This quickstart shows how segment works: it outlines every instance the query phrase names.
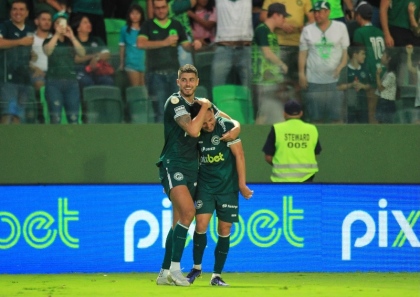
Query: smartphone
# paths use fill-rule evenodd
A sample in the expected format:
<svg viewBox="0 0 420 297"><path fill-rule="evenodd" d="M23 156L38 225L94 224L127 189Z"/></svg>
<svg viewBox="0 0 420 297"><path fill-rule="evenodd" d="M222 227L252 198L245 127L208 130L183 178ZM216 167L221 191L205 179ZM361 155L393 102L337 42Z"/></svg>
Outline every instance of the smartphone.
<svg viewBox="0 0 420 297"><path fill-rule="evenodd" d="M68 27L67 26L67 20L63 18L60 18L59 23L60 26L64 28Z"/></svg>

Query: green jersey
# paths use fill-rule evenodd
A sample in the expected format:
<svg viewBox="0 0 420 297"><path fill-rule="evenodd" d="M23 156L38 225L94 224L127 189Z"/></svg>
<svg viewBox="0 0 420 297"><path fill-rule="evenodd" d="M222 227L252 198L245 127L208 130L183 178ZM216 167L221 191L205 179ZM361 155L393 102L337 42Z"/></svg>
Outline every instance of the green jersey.
<svg viewBox="0 0 420 297"><path fill-rule="evenodd" d="M178 45L188 41L185 31L181 24L177 20L170 19L163 25L156 19L151 19L144 22L138 35L146 38L150 41L158 41L166 39L170 35L178 35ZM178 57L178 48L175 46L166 46L161 48L149 49L146 50L146 66L147 72L160 71L178 71L179 67L180 67Z"/></svg>
<svg viewBox="0 0 420 297"><path fill-rule="evenodd" d="M388 22L389 26L393 26L408 29L410 29L410 25L409 16L407 10L407 8L410 2L414 2L415 6L416 4L416 9L414 15L418 16L420 5L420 0L394 0L390 1L390 6L388 10Z"/></svg>
<svg viewBox="0 0 420 297"><path fill-rule="evenodd" d="M164 133L165 143L157 165L172 168L182 169L190 171L198 171L198 153L197 146L198 138L191 137L180 127L176 121L178 117L186 115L190 113L191 104L178 93L173 93L167 100L164 106ZM219 110L215 107L217 115L219 114Z"/></svg>
<svg viewBox="0 0 420 297"><path fill-rule="evenodd" d="M279 66L274 64L265 58L261 50L261 47L269 47L276 56L280 57L280 47L279 47L276 33L270 31L266 24L262 23L256 28L254 33L252 55L252 60L253 82L257 84L271 84L281 82L283 81L283 74L282 74Z"/></svg>
<svg viewBox="0 0 420 297"><path fill-rule="evenodd" d="M192 9L190 0L171 0L173 1L169 1L169 17L179 21L184 28L187 35L192 38L192 31L191 26L190 19L187 13L188 10Z"/></svg>
<svg viewBox="0 0 420 297"><path fill-rule="evenodd" d="M354 33L353 42L357 45L363 45L366 49L366 53L365 66L369 73L372 78L376 78L376 65L379 63L385 48L384 34L383 34L382 30L370 24L357 28ZM376 88L376 80L374 79L371 81Z"/></svg>
<svg viewBox="0 0 420 297"><path fill-rule="evenodd" d="M220 117L216 117L216 124L213 132L209 132L201 131L198 143L200 154L200 166L198 180L198 189L200 191L212 194L222 194L236 192L239 190L238 177L236 166L236 160L229 147L231 145L241 141L239 138L231 142L220 141L220 137L225 133L234 127L233 123L229 120Z"/></svg>
<svg viewBox="0 0 420 297"><path fill-rule="evenodd" d="M66 37L63 42L57 40L56 46L54 50L50 56L48 56L48 69L46 74L47 78L62 79L76 79L76 71L75 73L76 65L74 59L76 53L72 42ZM43 45L47 44L52 38L48 38L44 41Z"/></svg>

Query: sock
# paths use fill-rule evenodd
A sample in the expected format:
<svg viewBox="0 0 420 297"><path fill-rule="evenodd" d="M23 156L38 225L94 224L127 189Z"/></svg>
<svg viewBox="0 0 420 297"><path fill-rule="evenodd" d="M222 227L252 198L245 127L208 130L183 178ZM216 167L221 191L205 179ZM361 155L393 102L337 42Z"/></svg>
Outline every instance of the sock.
<svg viewBox="0 0 420 297"><path fill-rule="evenodd" d="M180 266L180 262L171 262L171 265L170 270L172 271L181 270Z"/></svg>
<svg viewBox="0 0 420 297"><path fill-rule="evenodd" d="M211 277L211 279L213 279L218 276L219 277L221 277L221 274L213 273Z"/></svg>
<svg viewBox="0 0 420 297"><path fill-rule="evenodd" d="M171 262L172 247L173 235L173 229L171 228L168 233L167 236L165 244L165 251L163 263L161 268L167 270L170 268Z"/></svg>
<svg viewBox="0 0 420 297"><path fill-rule="evenodd" d="M228 253L230 244L230 235L223 237L219 235L218 237L218 241L214 252L215 258L214 270L212 271L216 274L221 274L222 271L227 258Z"/></svg>
<svg viewBox="0 0 420 297"><path fill-rule="evenodd" d="M193 241L193 254L194 268L202 270L201 269L201 266L204 253L207 243L207 237L206 233L200 233L194 232ZM200 268L196 268L196 266L199 266Z"/></svg>
<svg viewBox="0 0 420 297"><path fill-rule="evenodd" d="M175 227L173 231L173 240L172 245L173 243L172 250L172 256L171 258L172 262L180 262L184 249L188 230L188 226L184 226L182 225L178 222Z"/></svg>

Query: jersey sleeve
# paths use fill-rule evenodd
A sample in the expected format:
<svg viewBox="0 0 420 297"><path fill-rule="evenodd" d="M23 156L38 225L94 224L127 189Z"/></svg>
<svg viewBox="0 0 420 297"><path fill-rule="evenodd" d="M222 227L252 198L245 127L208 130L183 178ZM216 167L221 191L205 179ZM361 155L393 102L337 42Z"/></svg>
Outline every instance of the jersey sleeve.
<svg viewBox="0 0 420 297"><path fill-rule="evenodd" d="M189 115L189 110L186 105L184 101L179 98L178 96L172 95L172 96L168 98L166 106L165 112L169 114L171 118L175 120L179 117L186 115Z"/></svg>

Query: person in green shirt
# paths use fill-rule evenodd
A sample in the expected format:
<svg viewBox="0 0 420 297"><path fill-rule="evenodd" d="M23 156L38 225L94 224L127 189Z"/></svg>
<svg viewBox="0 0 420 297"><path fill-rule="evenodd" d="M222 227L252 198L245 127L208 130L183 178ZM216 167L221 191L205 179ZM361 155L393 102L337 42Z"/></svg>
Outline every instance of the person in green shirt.
<svg viewBox="0 0 420 297"><path fill-rule="evenodd" d="M58 12L53 17L53 24L52 37L45 40L43 44L44 53L48 56L48 68L46 76L46 84L45 92L50 114L50 122L54 124L60 124L62 108L64 106L66 113L68 123L77 124L79 117L80 97L80 93L75 71L75 56L83 57L85 54L85 49L80 43L74 35L72 30L67 23L68 17L66 13Z"/></svg>
<svg viewBox="0 0 420 297"><path fill-rule="evenodd" d="M213 286L229 286L221 277L221 275L229 250L232 224L239 221L239 191L245 199L250 199L254 193L246 184L245 158L240 137L228 142L219 141L223 135L234 127L234 122L221 117L216 117L212 107L206 113L198 143L200 155L200 165L198 177L197 191L194 198L196 210L196 224L193 239L194 244L193 253L194 265L187 278L191 284L202 272L202 261L207 242L206 231L214 211L216 211L218 220L218 241L214 252L215 260L212 277L209 283ZM200 106L195 103L191 109L191 117L197 116Z"/></svg>

